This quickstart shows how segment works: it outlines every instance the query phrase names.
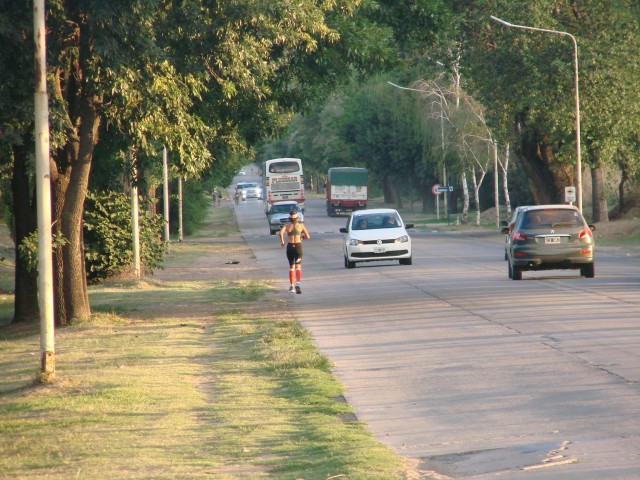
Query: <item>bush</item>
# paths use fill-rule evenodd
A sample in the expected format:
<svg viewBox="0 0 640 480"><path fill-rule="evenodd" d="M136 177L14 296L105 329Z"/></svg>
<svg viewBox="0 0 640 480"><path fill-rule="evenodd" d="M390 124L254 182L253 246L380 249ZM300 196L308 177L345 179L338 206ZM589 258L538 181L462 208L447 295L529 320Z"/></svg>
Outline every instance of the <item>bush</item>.
<svg viewBox="0 0 640 480"><path fill-rule="evenodd" d="M90 193L87 197L85 204L84 223L84 235L85 255L87 279L89 283L97 283L121 273L133 263L133 247L131 230L131 219L130 200L128 196L122 193L107 192L105 193ZM161 267L161 263L164 257L164 245L161 239L164 223L161 214L153 217L148 214L143 202L141 200L139 218L140 244L140 253L141 263L146 271L151 272L156 268Z"/></svg>

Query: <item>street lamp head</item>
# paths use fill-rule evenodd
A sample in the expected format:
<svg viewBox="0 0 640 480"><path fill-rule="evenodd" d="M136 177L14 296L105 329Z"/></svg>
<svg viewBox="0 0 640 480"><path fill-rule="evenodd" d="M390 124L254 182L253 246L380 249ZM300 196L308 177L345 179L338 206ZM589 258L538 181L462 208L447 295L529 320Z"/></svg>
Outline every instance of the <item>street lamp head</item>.
<svg viewBox="0 0 640 480"><path fill-rule="evenodd" d="M580 134L580 120L579 97L578 49L577 42L574 36L567 32L526 26L509 23L492 15L490 19L506 27L538 32L548 33L562 35L570 38L573 44L574 56L574 76L576 112L575 128L576 132L576 184L577 204L578 208L582 213L582 178Z"/></svg>

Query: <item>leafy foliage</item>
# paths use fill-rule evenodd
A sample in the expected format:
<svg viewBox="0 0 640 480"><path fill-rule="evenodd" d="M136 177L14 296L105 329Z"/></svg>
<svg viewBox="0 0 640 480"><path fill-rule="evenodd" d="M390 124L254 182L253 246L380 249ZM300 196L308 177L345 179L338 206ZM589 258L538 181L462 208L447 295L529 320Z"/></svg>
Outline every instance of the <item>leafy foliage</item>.
<svg viewBox="0 0 640 480"><path fill-rule="evenodd" d="M109 172L114 159L126 159L129 151L135 151L140 175L154 176L163 145L170 150L173 179L178 174L191 179L206 175L222 184L229 180L239 158L251 156L253 143L282 129L293 113L308 107L314 101L348 80L353 73L371 72L386 62L391 36L365 17L357 17L361 0L279 2L244 0L166 2L162 0L117 0L106 2L65 0L47 1L47 68L49 93L52 180L55 185L54 225L69 241L54 258L60 276L56 293L57 318L63 325L89 313L87 288L83 280L82 215L89 184L100 186L91 179L93 164L106 163L94 171ZM33 138L33 23L29 14L33 7L25 0L0 0L0 66L4 75L0 90L0 164L7 164L6 151ZM118 179L110 176L107 183L114 189ZM222 173L207 173L221 166ZM104 137L110 145L99 145Z"/></svg>
<svg viewBox="0 0 640 480"><path fill-rule="evenodd" d="M183 182L183 199L182 203L183 223L183 234L187 236L192 234L203 225L207 211L211 205L211 201L205 192L202 182L192 180ZM173 194L170 199L170 219L178 219L179 207L177 194ZM172 233L177 233L179 228L179 222L175 220L170 223L170 229ZM171 188L172 192L177 192L177 186Z"/></svg>
<svg viewBox="0 0 640 480"><path fill-rule="evenodd" d="M18 247L17 251L18 255L26 265L29 271L38 271L38 256L39 240L37 231L26 236ZM59 246L63 246L66 242L63 236L58 233L52 233L52 246L54 249Z"/></svg>
<svg viewBox="0 0 640 480"><path fill-rule="evenodd" d="M503 27L488 20L488 16L499 11L502 18L510 23L572 33L578 44L582 138L588 154L585 159L613 161L615 151L628 137L628 132L638 130L638 109L636 80L640 72L637 52L640 47L640 33L632 1L606 2L590 0L577 3L546 0L529 5L525 12L520 3L512 0L490 1L479 0L466 3L464 14L476 20L467 22L466 38L467 42L466 71L472 76L479 99L490 108L489 117L496 129L509 130L515 116L526 112L528 130L544 131L560 162L575 163L575 101L573 47L568 37Z"/></svg>
<svg viewBox="0 0 640 480"><path fill-rule="evenodd" d="M130 204L129 198L124 194L113 192L108 192L103 194L90 193L87 198L84 219L85 258L87 274L87 278L90 283L97 283L122 272L133 262ZM146 214L142 201L139 218L140 242L140 259L145 269L150 272L161 266L164 255L164 248L161 238L164 222L160 215L152 216Z"/></svg>

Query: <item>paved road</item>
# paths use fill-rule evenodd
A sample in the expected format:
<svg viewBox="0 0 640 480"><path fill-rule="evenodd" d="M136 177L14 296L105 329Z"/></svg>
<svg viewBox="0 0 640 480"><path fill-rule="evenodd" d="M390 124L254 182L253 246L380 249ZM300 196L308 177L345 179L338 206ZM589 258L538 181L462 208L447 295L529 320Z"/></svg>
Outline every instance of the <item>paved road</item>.
<svg viewBox="0 0 640 480"><path fill-rule="evenodd" d="M573 271L525 272L522 281L509 281L503 255L503 236L490 232L473 237L458 233L417 232L413 233L414 265L401 267L397 262L361 264L354 270L344 270L339 229L345 219L327 218L321 200L309 201L305 220L313 238L304 244L303 295L293 296L301 323L313 334L318 348L331 359L360 420L367 423L375 437L403 455L420 459L424 472L437 472L441 478L574 479L640 479L640 257L603 249L597 250L596 279L583 279ZM260 201L243 203L235 210L244 236L262 264L269 267L283 291L288 287L286 260L277 240L270 236Z"/></svg>

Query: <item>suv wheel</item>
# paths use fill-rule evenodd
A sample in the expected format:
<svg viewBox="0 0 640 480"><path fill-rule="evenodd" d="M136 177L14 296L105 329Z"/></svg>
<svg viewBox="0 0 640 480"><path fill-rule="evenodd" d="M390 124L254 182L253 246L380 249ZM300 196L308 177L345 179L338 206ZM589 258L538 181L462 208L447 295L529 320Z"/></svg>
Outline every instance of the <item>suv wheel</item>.
<svg viewBox="0 0 640 480"><path fill-rule="evenodd" d="M594 264L592 263L581 266L580 271L582 276L586 278L594 278L595 274Z"/></svg>
<svg viewBox="0 0 640 480"><path fill-rule="evenodd" d="M513 265L510 264L511 276L512 280L521 280L522 278L522 270L520 267Z"/></svg>

